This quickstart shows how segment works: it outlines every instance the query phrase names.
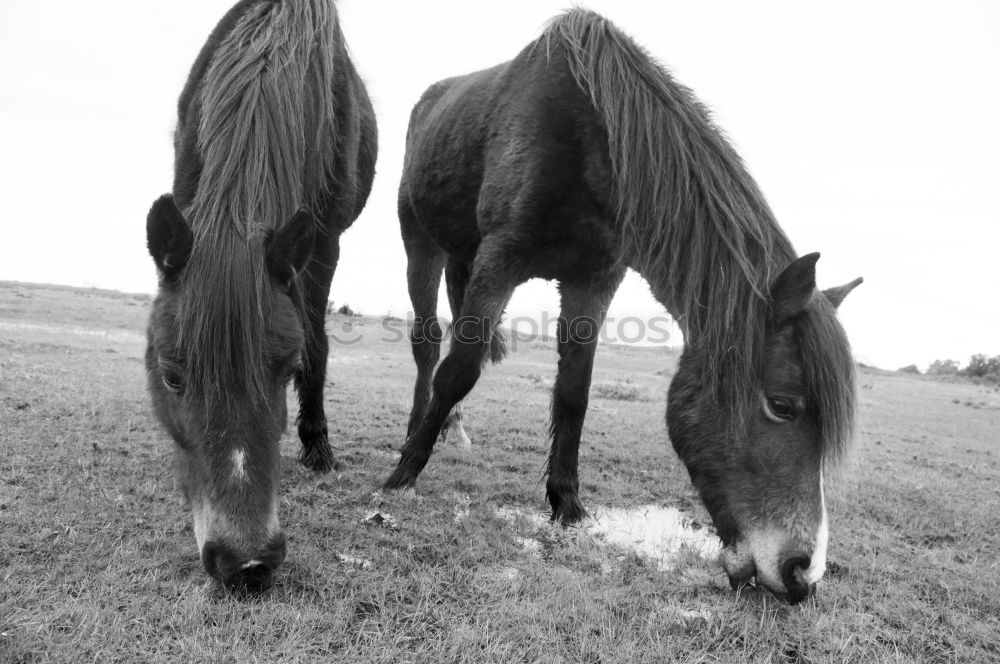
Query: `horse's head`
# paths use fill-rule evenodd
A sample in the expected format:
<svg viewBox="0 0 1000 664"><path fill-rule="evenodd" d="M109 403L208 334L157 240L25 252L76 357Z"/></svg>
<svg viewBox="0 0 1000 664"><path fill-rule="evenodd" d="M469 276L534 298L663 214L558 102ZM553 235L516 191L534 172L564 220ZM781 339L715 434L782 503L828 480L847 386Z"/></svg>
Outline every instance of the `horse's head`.
<svg viewBox="0 0 1000 664"><path fill-rule="evenodd" d="M816 253L794 260L771 285L769 311L754 395L743 416L706 389L704 349L686 347L669 393L667 418L670 437L713 519L724 547L721 561L735 588L755 578L757 583L794 603L803 599L825 572L828 534L823 484L824 461L835 456L849 440L853 418L854 398L853 360L843 330L835 318L836 308L860 280L822 293L815 288Z"/></svg>
<svg viewBox="0 0 1000 664"><path fill-rule="evenodd" d="M159 288L150 317L146 363L148 385L156 415L177 444L177 476L192 510L195 536L202 561L208 573L232 589L264 589L285 557L285 538L278 521L279 439L287 423L286 384L301 366L305 336L294 277L310 256L313 239L313 217L302 210L278 232L248 241L259 246L238 256L215 255L202 247L170 195L155 202L147 219L147 245L159 271ZM232 261L262 263L227 271L215 268ZM243 273L260 277L241 284L221 283ZM249 293L249 305L237 302Z"/></svg>

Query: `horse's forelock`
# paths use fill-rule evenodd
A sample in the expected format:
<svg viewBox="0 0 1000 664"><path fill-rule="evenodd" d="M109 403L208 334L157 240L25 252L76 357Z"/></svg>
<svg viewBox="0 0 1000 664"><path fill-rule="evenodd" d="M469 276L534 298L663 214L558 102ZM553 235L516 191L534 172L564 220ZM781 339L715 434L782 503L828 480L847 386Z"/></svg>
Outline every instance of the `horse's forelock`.
<svg viewBox="0 0 1000 664"><path fill-rule="evenodd" d="M195 196L184 211L195 235L194 248L182 278L177 328L182 358L208 400L231 401L237 395L262 398L267 378L263 359L272 309L272 297L264 257L264 238L303 206L316 207L334 167L336 132L334 106L334 49L340 37L335 6L328 0L250 4L227 36L219 44L197 92L201 99L197 143L201 167Z"/></svg>
<svg viewBox="0 0 1000 664"><path fill-rule="evenodd" d="M249 242L233 234L224 234L204 243L193 253L180 285L176 326L178 349L192 387L185 394L219 406L245 398L260 399L266 391L266 377L262 360L271 308L269 288L264 270L261 242Z"/></svg>
<svg viewBox="0 0 1000 664"><path fill-rule="evenodd" d="M836 461L843 456L852 438L855 418L856 400L855 365L845 331L837 319L834 307L822 297L814 297L808 309L796 322L795 329L800 352L800 360L808 407L811 415L820 428L821 444L824 457L831 461Z"/></svg>

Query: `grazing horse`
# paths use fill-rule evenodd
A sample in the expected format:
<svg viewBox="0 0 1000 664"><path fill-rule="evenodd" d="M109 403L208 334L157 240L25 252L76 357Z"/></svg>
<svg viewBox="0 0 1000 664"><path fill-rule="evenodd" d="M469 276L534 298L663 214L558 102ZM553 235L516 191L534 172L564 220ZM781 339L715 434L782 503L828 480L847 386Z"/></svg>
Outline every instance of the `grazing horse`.
<svg viewBox="0 0 1000 664"><path fill-rule="evenodd" d="M299 397L298 431L302 444L300 461L312 470L327 471L336 463L328 441L323 396L328 346L324 323L330 284L339 257L339 236L359 215L371 190L377 146L374 114L364 86L350 60L332 0L242 0L224 16L197 57L179 101L173 192L155 201L147 218L147 245L158 270L159 286L148 325L146 360L148 385L157 417L177 443L178 477L193 511L195 537L205 569L229 588L266 589L285 556L285 539L278 521L279 439L287 423L286 384L294 378Z"/></svg>
<svg viewBox="0 0 1000 664"><path fill-rule="evenodd" d="M412 112L398 204L402 235L408 258L408 282L416 317L411 339L418 372L407 440L385 489L412 488L446 419L477 381L486 357L500 359L504 345L496 327L515 286L533 277L558 280L561 303L557 377L553 391L546 489L554 520L572 524L586 515L578 497L578 452L599 331L606 309L629 266L639 272L682 328L686 344L668 395L667 420L670 437L711 515L724 546L722 562L734 585L755 580L793 603L804 598L825 570L827 523L823 492L824 465L838 457L851 438L855 397L852 355L834 310L859 281L823 292L815 287L816 254L797 257L752 178L697 99L604 17L576 8L554 19L539 39L506 64L431 85ZM441 332L436 317L436 292L444 269L455 319L450 350L433 374Z"/></svg>

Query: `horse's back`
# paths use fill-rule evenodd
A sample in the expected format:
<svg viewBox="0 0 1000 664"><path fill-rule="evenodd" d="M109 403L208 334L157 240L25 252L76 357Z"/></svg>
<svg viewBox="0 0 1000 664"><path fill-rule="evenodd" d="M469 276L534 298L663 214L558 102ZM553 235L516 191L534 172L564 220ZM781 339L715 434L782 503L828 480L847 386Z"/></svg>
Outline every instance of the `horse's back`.
<svg viewBox="0 0 1000 664"><path fill-rule="evenodd" d="M512 245L562 247L590 237L600 254L609 252L611 210L611 182L606 133L590 101L576 83L558 46L550 52L538 44L529 45L513 60L493 68L435 83L425 92L411 116L399 203L411 220L402 223L419 223L444 250L468 263L472 261L476 247L484 236L505 237ZM554 267L549 256L539 262ZM537 275L556 278L560 275L541 273Z"/></svg>
<svg viewBox="0 0 1000 664"><path fill-rule="evenodd" d="M439 81L428 88L412 110L407 134L406 151L399 195L400 217L404 233L413 231L408 225L419 225L444 249L464 262L470 262L480 239L475 213L484 166L484 157L490 120L490 104L495 96L494 89L506 65L501 66Z"/></svg>

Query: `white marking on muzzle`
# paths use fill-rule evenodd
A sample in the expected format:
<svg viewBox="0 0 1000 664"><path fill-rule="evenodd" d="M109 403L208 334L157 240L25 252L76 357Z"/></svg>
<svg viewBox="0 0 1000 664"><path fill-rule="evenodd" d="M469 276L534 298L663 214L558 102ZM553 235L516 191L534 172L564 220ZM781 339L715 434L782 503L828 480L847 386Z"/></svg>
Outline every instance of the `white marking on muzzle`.
<svg viewBox="0 0 1000 664"><path fill-rule="evenodd" d="M220 538L231 543L239 540L239 532L233 530L235 524L227 518L226 514L215 510L207 501L202 501L194 506L193 511L194 530L199 554L200 556L206 542L210 539L216 539ZM278 505L277 500L273 500L270 505L264 529L265 537L270 538L277 536L281 531L278 515Z"/></svg>
<svg viewBox="0 0 1000 664"><path fill-rule="evenodd" d="M756 581L772 589L784 589L784 583L780 575L781 557L787 542L787 534L782 530L771 526L766 529L751 531L746 538L747 549L756 569Z"/></svg>
<svg viewBox="0 0 1000 664"><path fill-rule="evenodd" d="M210 524L214 516L214 511L207 502L202 502L196 506L193 511L194 531L199 553L200 554L208 538Z"/></svg>
<svg viewBox="0 0 1000 664"><path fill-rule="evenodd" d="M234 477L239 480L245 480L247 476L245 466L246 452L242 449L237 449L232 453L233 471Z"/></svg>
<svg viewBox="0 0 1000 664"><path fill-rule="evenodd" d="M821 472L820 479L820 489L821 517L817 532L809 567L803 574L803 581L810 585L817 582L825 574L828 541L829 537L823 478Z"/></svg>
<svg viewBox="0 0 1000 664"><path fill-rule="evenodd" d="M280 525L278 515L278 505L277 500L273 500L271 504L266 527L266 531L269 537L273 537L280 533Z"/></svg>
<svg viewBox="0 0 1000 664"><path fill-rule="evenodd" d="M723 550L719 560L730 577L742 578L755 569L757 582L773 589L783 589L785 585L781 575L781 566L784 556L808 543L804 541L790 542L788 529L770 526L748 532L743 540L738 541ZM812 585L821 579L825 572L828 541L828 527L823 478L820 474L820 519L815 532L809 568L795 570L798 580L808 585ZM796 548L790 549L790 544L794 544Z"/></svg>

